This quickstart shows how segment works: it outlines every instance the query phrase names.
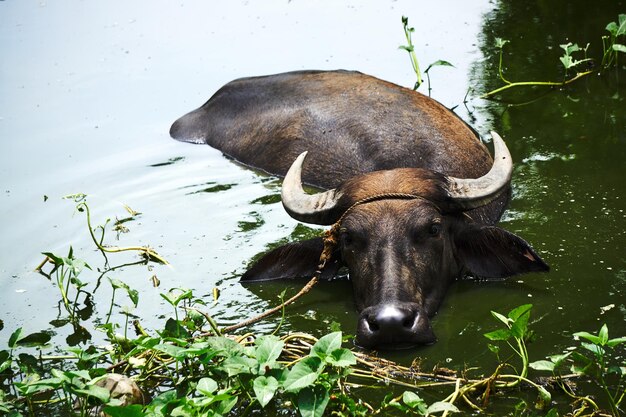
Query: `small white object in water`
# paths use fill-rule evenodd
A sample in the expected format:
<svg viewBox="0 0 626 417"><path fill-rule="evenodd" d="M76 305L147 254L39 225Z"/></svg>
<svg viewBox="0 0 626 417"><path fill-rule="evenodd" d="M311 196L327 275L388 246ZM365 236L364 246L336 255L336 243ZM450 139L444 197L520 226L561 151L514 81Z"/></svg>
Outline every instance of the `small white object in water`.
<svg viewBox="0 0 626 417"><path fill-rule="evenodd" d="M603 314L608 311L615 307L615 304L610 304L603 307L600 307L601 313L599 314Z"/></svg>

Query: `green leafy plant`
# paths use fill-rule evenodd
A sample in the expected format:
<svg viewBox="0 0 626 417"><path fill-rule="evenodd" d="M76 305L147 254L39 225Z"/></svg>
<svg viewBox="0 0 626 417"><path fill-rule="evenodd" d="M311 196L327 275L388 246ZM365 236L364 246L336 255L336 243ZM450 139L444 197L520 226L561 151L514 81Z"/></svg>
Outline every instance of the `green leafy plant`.
<svg viewBox="0 0 626 417"><path fill-rule="evenodd" d="M493 311L491 313L496 319L502 323L505 327L485 334L484 336L491 341L501 342L505 342L519 359L520 358L522 365L519 374L521 378L525 378L528 373L528 352L526 342L531 338L532 334L528 329L528 323L532 307L531 303L517 307L510 311L507 316L501 314ZM490 344L489 347L491 351L499 355L500 351L499 345ZM518 383L518 380L513 383Z"/></svg>
<svg viewBox="0 0 626 417"><path fill-rule="evenodd" d="M72 247L70 247L67 257L61 257L49 252L42 253L46 256L46 261L53 265L52 270L48 273L43 273L44 276L54 280L61 294L62 301L66 311L69 313L70 321L76 321L76 313L79 305L78 298L82 292L87 296L91 295L82 289L87 285L79 279L79 276L85 268L92 269L85 261L75 258ZM70 292L73 287L75 289L73 300L70 300ZM43 263L37 269L41 271Z"/></svg>
<svg viewBox="0 0 626 417"><path fill-rule="evenodd" d="M480 98L491 98L509 89L517 87L563 87L591 74L608 70L617 66L619 53L626 53L626 46L620 43L626 34L626 14L619 14L617 23L612 22L605 26L610 35L602 37L603 49L603 55L600 65L595 65L593 60L586 55L591 43L589 43L583 48L576 43L569 43L559 45L564 52L559 59L564 69L564 76L562 81L524 81L512 82L505 78L503 72L503 54L504 48L510 41L499 38L495 38L495 45L499 52L498 75L504 85L481 95ZM574 76L569 77L569 71L578 69ZM582 59L578 59L576 55L583 53Z"/></svg>
<svg viewBox="0 0 626 417"><path fill-rule="evenodd" d="M617 65L619 53L626 53L626 45L620 43L626 35L626 14L619 14L617 22L610 22L606 27L606 29L610 34L602 37L603 47L603 56L601 64L603 68L608 68Z"/></svg>
<svg viewBox="0 0 626 417"><path fill-rule="evenodd" d="M620 358L615 353L615 349L619 346L626 343L626 337L621 337L610 339L607 325L603 325L597 335L586 332L580 332L574 333L574 337L580 342L579 346L563 354L553 355L544 360L537 361L530 364L532 368L541 371L550 371L558 381L564 392L581 402L588 404L595 410L599 410L599 407L594 400L587 396L577 396L565 381L566 378L561 371L568 368L574 375L590 377L603 390L609 408L615 417L620 415L620 407L626 395L626 363L617 361L613 358Z"/></svg>
<svg viewBox="0 0 626 417"><path fill-rule="evenodd" d="M529 362L528 344L533 334L529 327L532 306L528 304L512 309L507 315L491 312L501 327L485 334L499 362L493 372L473 378L469 370L425 372L414 366L406 367L368 353L342 347L347 337L334 325L334 331L319 338L305 333L279 334L280 324L272 334L232 333L249 325L249 320L226 327L219 326L210 314L211 305L195 297L191 289L175 288L161 294L161 298L173 308L173 317L165 317L162 328L149 331L142 329L139 316L133 323L136 333L135 338L127 332L130 309L139 306L139 294L121 280L111 278L111 302L99 326L106 334L107 346L91 344L64 348L65 354L50 356L22 351L47 344L51 337L46 331L26 335L20 327L10 335L7 349L0 350L0 412L13 416L62 415L92 415L102 410L108 415L126 417L182 416L235 416L255 414L276 414L308 416L447 415L464 411L489 412L490 403L498 401L500 393L531 388L540 394L533 406L523 400L516 405L513 415L536 415L535 408L545 409L551 401L551 393L528 376L530 369L554 371L565 389L569 378L587 377L603 385L614 410L620 410L624 395L624 365L619 364L615 350L626 338L610 339L605 326L595 335L582 332L576 334L581 343L577 350L550 357L547 361ZM60 301L75 318L76 329L83 326L76 294L88 294L85 283L92 283L95 272L71 250L65 258L46 252L47 262L53 265L53 281L60 289ZM148 404L124 403L99 381L112 373L130 376L152 399ZM121 307L125 330L122 336L115 332L120 326L112 312L117 290L125 291L133 305ZM575 404L582 403L596 411L600 409L591 397L568 393ZM382 388L388 393L377 404L368 394ZM574 374L564 376L558 371L568 363ZM559 414L552 408L545 416L554 417ZM112 270L106 258L106 271ZM219 291L213 291L216 303Z"/></svg>
<svg viewBox="0 0 626 417"><path fill-rule="evenodd" d="M410 57L412 68L416 75L417 79L414 85L413 89L416 90L422 85L423 79L419 64L415 51L415 47L412 40L412 35L416 30L412 27L408 27L408 17L403 16L402 19L403 28L407 44L398 47L408 52ZM436 60L436 61L428 65L423 74L426 74L428 85L428 94L430 97L431 91L431 87L429 71L434 67L439 66L448 66L453 67L454 65L447 61L443 60Z"/></svg>

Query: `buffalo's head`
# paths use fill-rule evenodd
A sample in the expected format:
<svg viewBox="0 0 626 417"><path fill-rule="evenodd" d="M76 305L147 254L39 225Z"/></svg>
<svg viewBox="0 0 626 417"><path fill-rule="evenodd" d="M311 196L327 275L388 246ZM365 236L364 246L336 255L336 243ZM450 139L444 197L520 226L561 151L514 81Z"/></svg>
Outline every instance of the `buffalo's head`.
<svg viewBox="0 0 626 417"><path fill-rule="evenodd" d="M323 272L323 277L332 277L342 265L348 268L360 317L357 329L357 344L367 347L397 347L433 343L436 339L429 320L436 312L450 283L468 271L481 277L498 278L534 271L547 271L548 267L523 239L498 227L487 225L471 216L471 210L487 205L508 189L512 170L511 157L502 139L492 132L495 150L493 166L488 173L478 179L461 179L418 168L405 168L367 173L350 179L337 188L312 195L306 193L301 186L301 171L306 152L296 159L283 181L282 199L285 209L293 218L304 222L325 225L337 224L339 232L338 243L332 259ZM322 238L280 246L262 258L241 279L248 281L313 276L323 247Z"/></svg>

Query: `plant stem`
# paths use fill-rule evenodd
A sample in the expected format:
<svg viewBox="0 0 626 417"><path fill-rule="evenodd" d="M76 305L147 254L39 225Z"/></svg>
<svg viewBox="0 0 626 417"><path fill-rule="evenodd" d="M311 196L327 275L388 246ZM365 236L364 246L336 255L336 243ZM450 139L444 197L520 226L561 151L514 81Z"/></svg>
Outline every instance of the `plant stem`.
<svg viewBox="0 0 626 417"><path fill-rule="evenodd" d="M88 205L84 202L80 202L77 206L85 209L86 213L89 232L93 241L100 251L110 253L114 253L126 251L137 251L143 253L148 259L152 259L160 263L165 265L169 265L169 262L162 257L155 251L148 247L141 246L119 247L108 247L104 246L99 242L94 233L91 224L90 211Z"/></svg>
<svg viewBox="0 0 626 417"><path fill-rule="evenodd" d="M577 80L594 72L593 70L578 73L573 77L562 82L538 81L516 82L507 82L507 84L494 90L488 92L480 96L479 98L484 99L488 98L501 92L512 88L524 86L539 86L558 87L562 87L571 83Z"/></svg>
<svg viewBox="0 0 626 417"><path fill-rule="evenodd" d="M105 324L108 324L110 320L112 313L114 302L116 289L117 288L113 287L113 291L111 300L110 307L108 312L107 317Z"/></svg>
<svg viewBox="0 0 626 417"><path fill-rule="evenodd" d="M413 90L417 90L423 81L420 70L418 61L414 50L414 46L412 42L411 35L412 28L408 28L408 18L404 23L403 27L404 29L405 37L407 41L408 45L406 49L410 56L412 67L417 77L417 81Z"/></svg>

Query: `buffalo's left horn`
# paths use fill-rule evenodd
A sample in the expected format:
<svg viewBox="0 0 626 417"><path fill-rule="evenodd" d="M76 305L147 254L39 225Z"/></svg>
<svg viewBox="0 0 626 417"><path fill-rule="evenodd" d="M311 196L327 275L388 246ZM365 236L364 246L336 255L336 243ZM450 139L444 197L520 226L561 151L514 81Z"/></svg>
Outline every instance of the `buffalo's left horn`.
<svg viewBox="0 0 626 417"><path fill-rule="evenodd" d="M491 133L494 146L494 162L489 172L479 178L473 179L466 179L451 177L447 177L449 195L455 204L466 210L476 208L487 204L499 196L502 191L506 189L510 181L513 167L511 155L504 141L497 133L492 131Z"/></svg>
<svg viewBox="0 0 626 417"><path fill-rule="evenodd" d="M334 223L338 217L336 208L342 193L334 189L314 194L307 194L302 187L301 175L303 162L308 152L302 152L296 159L291 166L286 175L283 182L281 194L282 203L285 209L292 218L303 222L324 225L329 225Z"/></svg>

